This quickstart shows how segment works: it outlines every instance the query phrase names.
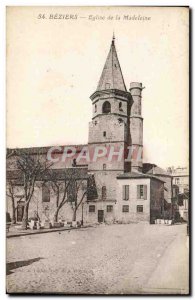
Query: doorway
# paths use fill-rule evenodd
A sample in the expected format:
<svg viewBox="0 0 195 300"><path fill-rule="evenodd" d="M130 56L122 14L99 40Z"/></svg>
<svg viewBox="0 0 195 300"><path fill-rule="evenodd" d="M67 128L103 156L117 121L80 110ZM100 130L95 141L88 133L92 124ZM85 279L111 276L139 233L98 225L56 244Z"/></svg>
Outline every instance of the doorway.
<svg viewBox="0 0 195 300"><path fill-rule="evenodd" d="M104 210L98 210L98 222L100 223L104 222Z"/></svg>

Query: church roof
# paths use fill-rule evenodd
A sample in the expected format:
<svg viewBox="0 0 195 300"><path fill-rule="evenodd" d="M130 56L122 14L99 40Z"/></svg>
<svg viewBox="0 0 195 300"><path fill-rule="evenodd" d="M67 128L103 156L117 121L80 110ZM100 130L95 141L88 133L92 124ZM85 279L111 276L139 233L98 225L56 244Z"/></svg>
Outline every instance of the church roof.
<svg viewBox="0 0 195 300"><path fill-rule="evenodd" d="M41 147L37 147L19 148L7 148L7 152L6 153L8 158L15 155L19 155L23 153L30 154L47 154L49 150L53 147L58 147L62 149L61 151L63 154L64 148L71 147L75 148L76 149L76 153L80 153L83 147L87 146L89 144L78 144L76 145L56 145ZM56 150L57 153L60 153L60 150Z"/></svg>
<svg viewBox="0 0 195 300"><path fill-rule="evenodd" d="M122 73L117 54L115 46L115 42L114 41L115 39L114 36L111 45L110 50L107 57L101 76L98 84L97 91L100 91L110 89L114 89L121 90L127 92L126 88Z"/></svg>

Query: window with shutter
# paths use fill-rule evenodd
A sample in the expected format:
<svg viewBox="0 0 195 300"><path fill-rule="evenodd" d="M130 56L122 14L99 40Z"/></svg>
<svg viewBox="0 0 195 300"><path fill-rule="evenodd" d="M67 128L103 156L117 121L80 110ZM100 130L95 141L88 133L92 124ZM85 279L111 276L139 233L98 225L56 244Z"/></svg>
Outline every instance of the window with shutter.
<svg viewBox="0 0 195 300"><path fill-rule="evenodd" d="M140 185L137 185L137 199L138 199L142 198L140 196Z"/></svg>
<svg viewBox="0 0 195 300"><path fill-rule="evenodd" d="M123 196L123 200L125 200L125 185L123 185L122 188Z"/></svg>
<svg viewBox="0 0 195 300"><path fill-rule="evenodd" d="M143 193L144 195L143 196L145 197L143 197L146 201L147 199L147 185L142 186L144 187L143 189Z"/></svg>
<svg viewBox="0 0 195 300"><path fill-rule="evenodd" d="M123 188L123 200L129 200L129 185L123 185L122 190Z"/></svg>

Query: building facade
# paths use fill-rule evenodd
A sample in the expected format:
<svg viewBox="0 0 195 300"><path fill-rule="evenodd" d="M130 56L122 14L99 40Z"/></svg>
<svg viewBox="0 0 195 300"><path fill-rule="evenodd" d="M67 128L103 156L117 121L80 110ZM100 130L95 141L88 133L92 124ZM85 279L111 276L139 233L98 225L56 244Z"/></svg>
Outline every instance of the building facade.
<svg viewBox="0 0 195 300"><path fill-rule="evenodd" d="M96 193L96 197L86 198L82 205L78 208L77 218L84 220L85 223L118 222L130 223L142 221L149 222L153 222L155 218L159 217L162 212L164 188L164 179L158 177L153 174L144 174L142 157L143 143L142 92L143 88L141 82L131 82L129 90L127 90L122 73L115 46L115 39L113 38L110 48L96 91L90 96L92 107L92 119L89 125L88 145L69 145L70 149L76 148L75 155L65 162L58 160L50 167L55 170L61 170L69 168L78 169L84 169L86 174L93 177L95 183ZM43 195L43 185L33 194L33 199L36 198L39 203L35 205L34 199L30 204L30 212L35 211L38 204L42 219L45 215L45 205L47 210L47 218L52 218L54 209L52 202L55 198L49 188L50 199L46 205L44 204ZM7 170L11 171L15 169L13 166L18 156L18 149L8 149L9 154L7 159L8 163ZM41 151L41 155L46 158L50 147L41 148L19 149L33 155ZM60 214L62 219L69 221L71 218L71 204L67 202ZM56 147L57 150L52 154L55 158L63 156L63 147ZM127 203L123 204L124 185L126 190ZM85 153L89 154L93 153L93 158L86 161ZM8 212L10 209L10 205L8 205ZM129 150L132 152L129 157ZM94 159L94 155L98 158ZM20 215L22 211L20 207Z"/></svg>
<svg viewBox="0 0 195 300"><path fill-rule="evenodd" d="M186 167L176 167L178 168L171 167L173 168L168 168L169 175L170 174L173 178L173 184L177 185L179 188L179 193L184 193L185 191L189 191L189 169Z"/></svg>
<svg viewBox="0 0 195 300"><path fill-rule="evenodd" d="M186 167L181 167L173 168L175 167L172 167L168 168L169 175L170 173L174 181L173 182L174 186L177 187L177 193L175 196L177 204L177 213L184 221L188 221L189 215L189 169Z"/></svg>

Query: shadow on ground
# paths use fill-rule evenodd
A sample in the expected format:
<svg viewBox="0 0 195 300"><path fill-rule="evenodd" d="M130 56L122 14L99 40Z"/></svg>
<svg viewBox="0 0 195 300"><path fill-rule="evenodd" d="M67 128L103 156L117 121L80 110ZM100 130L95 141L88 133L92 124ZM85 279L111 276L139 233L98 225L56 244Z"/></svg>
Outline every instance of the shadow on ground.
<svg viewBox="0 0 195 300"><path fill-rule="evenodd" d="M44 258L38 257L37 258L21 261L11 262L6 264L6 275L9 275L13 273L12 270L22 267L27 266Z"/></svg>

